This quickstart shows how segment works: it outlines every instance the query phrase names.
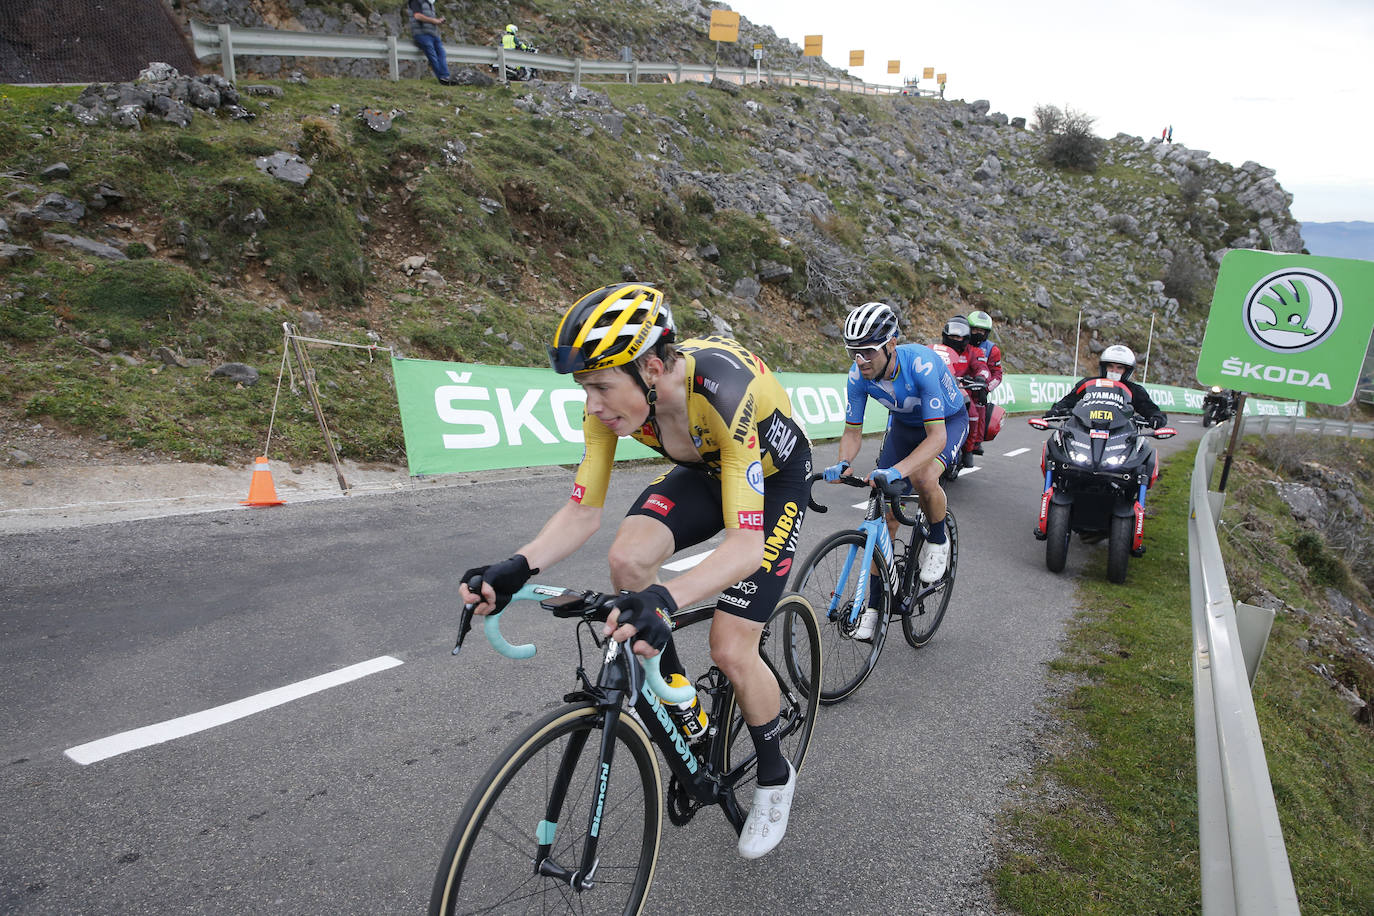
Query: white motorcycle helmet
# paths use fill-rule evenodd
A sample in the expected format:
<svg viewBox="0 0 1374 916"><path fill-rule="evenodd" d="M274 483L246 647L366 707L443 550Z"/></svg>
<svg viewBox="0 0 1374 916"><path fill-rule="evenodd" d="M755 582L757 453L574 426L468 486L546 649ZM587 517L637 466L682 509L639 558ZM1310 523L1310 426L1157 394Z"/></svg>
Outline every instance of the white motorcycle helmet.
<svg viewBox="0 0 1374 916"><path fill-rule="evenodd" d="M1118 381L1127 381L1135 368L1136 361L1135 355L1131 349L1123 345L1112 345L1103 350L1100 356L1099 371L1101 376ZM1117 374L1109 373L1107 368L1109 364L1124 366L1125 370Z"/></svg>

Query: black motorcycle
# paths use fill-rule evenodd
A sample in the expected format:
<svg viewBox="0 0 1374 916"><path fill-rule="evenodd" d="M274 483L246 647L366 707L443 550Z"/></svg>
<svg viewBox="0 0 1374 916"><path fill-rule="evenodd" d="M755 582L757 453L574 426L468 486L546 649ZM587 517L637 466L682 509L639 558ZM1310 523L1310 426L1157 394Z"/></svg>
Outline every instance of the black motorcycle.
<svg viewBox="0 0 1374 916"><path fill-rule="evenodd" d="M1225 390L1218 386L1213 386L1204 397L1203 405L1202 426L1207 427L1221 423L1231 418L1236 413L1236 392L1232 390Z"/></svg>
<svg viewBox="0 0 1374 916"><path fill-rule="evenodd" d="M1107 579L1115 584L1125 582L1129 558L1143 556L1144 496L1158 475L1158 457L1146 438L1167 439L1177 434L1171 427L1150 430L1146 421L1136 416L1124 392L1113 389L1088 392L1069 414L1028 420L1037 429L1055 429L1042 450L1043 492L1036 538L1046 541L1046 567L1053 572L1061 572L1065 566L1071 533L1080 532L1088 540L1109 539Z"/></svg>
<svg viewBox="0 0 1374 916"><path fill-rule="evenodd" d="M505 76L508 81L528 81L538 77L538 69L522 65L518 66L507 64L505 70ZM515 50L525 53L538 54L539 50L537 46L527 42L520 42ZM495 71L499 68L494 64L491 69Z"/></svg>

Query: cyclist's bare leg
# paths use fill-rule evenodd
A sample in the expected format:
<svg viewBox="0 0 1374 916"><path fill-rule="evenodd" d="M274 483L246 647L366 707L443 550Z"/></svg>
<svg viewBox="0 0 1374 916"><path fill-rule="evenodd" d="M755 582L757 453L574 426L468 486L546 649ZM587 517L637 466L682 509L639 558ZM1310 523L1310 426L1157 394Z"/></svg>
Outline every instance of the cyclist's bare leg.
<svg viewBox="0 0 1374 916"><path fill-rule="evenodd" d="M647 516L628 516L622 521L608 555L612 583L616 589L639 591L659 581L659 569L675 551L673 534L666 525Z"/></svg>
<svg viewBox="0 0 1374 916"><path fill-rule="evenodd" d="M776 678L759 655L759 645L763 624L717 610L713 618L709 638L711 658L734 686L738 704L748 725L764 725L778 716L780 708L780 693Z"/></svg>
<svg viewBox="0 0 1374 916"><path fill-rule="evenodd" d="M939 478L944 468L938 460L931 460L911 475L910 479L918 496L921 507L927 519L933 521L944 519L947 509L946 495L940 485Z"/></svg>

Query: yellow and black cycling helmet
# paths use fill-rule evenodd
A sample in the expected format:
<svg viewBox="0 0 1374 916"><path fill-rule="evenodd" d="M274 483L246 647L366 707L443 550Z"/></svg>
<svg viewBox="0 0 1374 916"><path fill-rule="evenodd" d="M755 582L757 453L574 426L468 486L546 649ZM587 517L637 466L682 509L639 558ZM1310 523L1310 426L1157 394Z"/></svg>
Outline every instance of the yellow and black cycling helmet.
<svg viewBox="0 0 1374 916"><path fill-rule="evenodd" d="M658 342L672 342L675 335L675 325L670 311L664 302L664 294L656 288L641 283L621 283L594 290L576 301L563 316L548 352L552 368L557 372L566 374L628 365Z"/></svg>

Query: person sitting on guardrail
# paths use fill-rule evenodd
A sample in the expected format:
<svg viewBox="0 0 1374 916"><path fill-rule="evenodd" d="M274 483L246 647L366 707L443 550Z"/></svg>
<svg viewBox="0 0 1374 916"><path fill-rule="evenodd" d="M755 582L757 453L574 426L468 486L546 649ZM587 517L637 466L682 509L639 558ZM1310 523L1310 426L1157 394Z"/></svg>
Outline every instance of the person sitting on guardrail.
<svg viewBox="0 0 1374 916"><path fill-rule="evenodd" d="M433 0L407 0L406 10L409 15L412 39L425 55L436 78L442 85L455 85L448 68L447 61L439 26L446 22L446 18L437 15Z"/></svg>

